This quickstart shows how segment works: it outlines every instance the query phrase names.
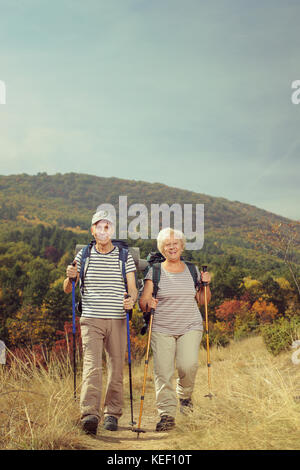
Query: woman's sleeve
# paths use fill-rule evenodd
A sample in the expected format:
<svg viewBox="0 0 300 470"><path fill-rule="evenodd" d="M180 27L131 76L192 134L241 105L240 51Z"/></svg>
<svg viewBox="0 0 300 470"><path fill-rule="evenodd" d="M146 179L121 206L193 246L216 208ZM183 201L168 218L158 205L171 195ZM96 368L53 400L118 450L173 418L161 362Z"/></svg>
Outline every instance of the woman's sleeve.
<svg viewBox="0 0 300 470"><path fill-rule="evenodd" d="M144 280L148 280L146 279L152 280L153 274L153 268L151 267L148 271L147 275L145 276Z"/></svg>

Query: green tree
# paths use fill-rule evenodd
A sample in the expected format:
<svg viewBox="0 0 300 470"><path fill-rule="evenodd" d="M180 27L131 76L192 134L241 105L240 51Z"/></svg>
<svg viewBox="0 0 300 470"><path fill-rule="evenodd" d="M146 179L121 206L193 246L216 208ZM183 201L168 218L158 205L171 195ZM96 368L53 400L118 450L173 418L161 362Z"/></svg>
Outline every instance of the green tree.
<svg viewBox="0 0 300 470"><path fill-rule="evenodd" d="M245 287L243 281L245 275L245 271L237 265L237 261L235 257L231 256L226 256L218 263L215 269L213 269L212 290L213 294L210 304L211 309L217 306L226 299L240 298L245 291Z"/></svg>
<svg viewBox="0 0 300 470"><path fill-rule="evenodd" d="M60 279L53 284L44 297L43 306L45 310L51 324L55 330L63 330L65 322L71 321L72 317L72 296L65 294L62 288L63 281ZM79 296L79 292L77 292L77 296Z"/></svg>
<svg viewBox="0 0 300 470"><path fill-rule="evenodd" d="M42 305L44 298L48 291L50 286L50 280L51 266L45 259L37 258L29 263L27 275L28 275L28 282L24 289L24 303L27 304L32 305L33 307Z"/></svg>

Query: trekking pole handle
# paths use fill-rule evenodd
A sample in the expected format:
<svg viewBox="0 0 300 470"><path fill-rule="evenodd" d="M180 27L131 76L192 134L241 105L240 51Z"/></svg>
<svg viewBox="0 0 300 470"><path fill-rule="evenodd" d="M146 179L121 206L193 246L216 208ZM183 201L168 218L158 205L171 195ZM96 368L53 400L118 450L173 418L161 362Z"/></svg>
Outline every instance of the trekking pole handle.
<svg viewBox="0 0 300 470"><path fill-rule="evenodd" d="M127 293L126 292L125 297L126 299L131 297L131 295ZM132 311L132 309L128 310L126 310L126 313L131 313Z"/></svg>
<svg viewBox="0 0 300 470"><path fill-rule="evenodd" d="M151 308L150 311L150 315L154 315L155 313L155 309ZM157 293L153 293L153 296L156 300L157 294Z"/></svg>
<svg viewBox="0 0 300 470"><path fill-rule="evenodd" d="M202 271L205 272L207 272L207 265L203 265L202 267ZM207 286L208 284L208 282L201 281L202 283L202 285Z"/></svg>
<svg viewBox="0 0 300 470"><path fill-rule="evenodd" d="M76 281L76 277L74 278L69 278L70 280L70 282L75 282ZM76 266L76 262L74 260L71 264L73 264L71 265L75 267Z"/></svg>

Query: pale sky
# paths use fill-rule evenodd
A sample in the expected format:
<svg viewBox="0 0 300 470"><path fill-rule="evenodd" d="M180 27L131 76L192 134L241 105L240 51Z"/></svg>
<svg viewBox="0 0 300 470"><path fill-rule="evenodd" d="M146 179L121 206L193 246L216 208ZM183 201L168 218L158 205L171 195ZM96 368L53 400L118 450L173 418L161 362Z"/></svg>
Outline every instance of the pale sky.
<svg viewBox="0 0 300 470"><path fill-rule="evenodd" d="M6 85L6 104L0 104L0 175L24 173L33 174L44 171L49 174L73 172L154 182L247 203L300 221L300 186L299 181L300 159L300 106L292 103L292 82L300 78L299 54L300 48L299 22L300 2L286 0L108 0L0 0L0 79Z"/></svg>

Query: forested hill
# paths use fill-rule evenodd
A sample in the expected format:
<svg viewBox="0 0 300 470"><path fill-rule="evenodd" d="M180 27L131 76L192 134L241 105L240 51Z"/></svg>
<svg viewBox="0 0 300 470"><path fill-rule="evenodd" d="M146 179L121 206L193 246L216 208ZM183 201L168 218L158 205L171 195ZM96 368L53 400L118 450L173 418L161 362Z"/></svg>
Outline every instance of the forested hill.
<svg viewBox="0 0 300 470"><path fill-rule="evenodd" d="M91 217L98 205L105 202L113 205L118 215L119 196L127 196L128 207L135 203L142 203L149 209L153 203L171 205L175 203L184 204L204 204L205 230L205 241L202 253L189 253L192 258L204 260L211 263L213 257L225 254L234 255L240 264L249 267L264 263L268 264L267 269L278 269L281 264L280 260L281 254L267 249L264 234L271 233L272 224L289 224L289 220L251 205L171 187L158 183L153 184L142 181L137 181L114 178L106 178L83 174L74 173L50 175L40 173L33 176L25 174L5 176L0 176L0 219L1 223L0 236L2 240L7 239L9 233L14 230L23 231L29 228L33 229L41 224L45 227L55 227L61 230L71 230L74 235L89 238L89 229ZM296 249L295 262L300 263L299 254ZM259 233L263 235L261 240L256 240ZM270 241L271 246L273 241L271 236Z"/></svg>
<svg viewBox="0 0 300 470"><path fill-rule="evenodd" d="M288 315L299 310L299 284L297 280L300 267L299 225L288 220L252 206L164 185L71 173L50 176L44 173L34 176L24 175L0 176L0 337L10 347L45 344L50 348L60 344L61 340L57 340L71 316L71 297L63 293L62 284L66 274L66 267L74 258L74 250L77 243L86 243L92 238L89 230L92 215L99 204L108 203L113 205L118 216L119 196L127 196L128 209L134 203L144 204L150 214L151 204L166 204L170 207L174 204L204 204L204 244L201 250L185 250L184 259L194 261L199 267L206 263L212 275L213 296L210 305L210 319L215 325L214 336L216 344L225 344L228 340L227 318L232 310L241 312L241 317L237 323L237 330L230 330L231 336L256 331L262 321L273 319L278 315ZM142 259L157 246L155 240L128 240L129 245L139 246ZM138 333L140 318L137 314L135 328ZM243 320L245 312L250 314L248 323Z"/></svg>
<svg viewBox="0 0 300 470"><path fill-rule="evenodd" d="M172 205L174 203L185 204L205 204L205 225L207 230L232 228L240 231L251 230L263 224L266 219L276 222L287 221L286 219L250 205L217 197L210 196L167 186L159 183L152 183L114 178L106 178L76 173L49 175L43 172L33 176L25 174L5 176L0 176L0 221L11 221L22 220L29 223L34 223L34 220L49 224L58 224L62 228L78 226L85 231L89 226L90 219L97 206L104 202L113 204L117 211L120 195L126 195L128 199L128 206L134 203L141 203L149 207L153 203Z"/></svg>

